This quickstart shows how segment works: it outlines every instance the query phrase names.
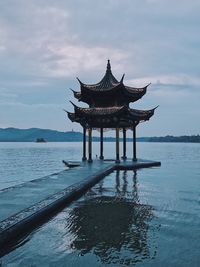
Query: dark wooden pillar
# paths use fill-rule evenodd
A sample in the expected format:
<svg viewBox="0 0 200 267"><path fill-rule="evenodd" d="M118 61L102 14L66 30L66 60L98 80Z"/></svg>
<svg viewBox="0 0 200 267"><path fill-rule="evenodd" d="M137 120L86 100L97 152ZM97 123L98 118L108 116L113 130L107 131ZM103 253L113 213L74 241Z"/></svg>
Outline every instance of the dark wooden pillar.
<svg viewBox="0 0 200 267"><path fill-rule="evenodd" d="M134 126L133 129L133 161L137 161L136 152L136 126Z"/></svg>
<svg viewBox="0 0 200 267"><path fill-rule="evenodd" d="M104 159L103 152L103 128L100 128L100 157L99 157L102 161Z"/></svg>
<svg viewBox="0 0 200 267"><path fill-rule="evenodd" d="M116 128L116 163L119 163L120 162L119 151L119 128Z"/></svg>
<svg viewBox="0 0 200 267"><path fill-rule="evenodd" d="M92 162L92 128L89 128L88 131L88 162Z"/></svg>
<svg viewBox="0 0 200 267"><path fill-rule="evenodd" d="M83 154L82 159L83 161L87 160L86 153L86 128L83 128Z"/></svg>
<svg viewBox="0 0 200 267"><path fill-rule="evenodd" d="M123 154L122 159L126 160L127 159L126 152L126 128L123 128Z"/></svg>

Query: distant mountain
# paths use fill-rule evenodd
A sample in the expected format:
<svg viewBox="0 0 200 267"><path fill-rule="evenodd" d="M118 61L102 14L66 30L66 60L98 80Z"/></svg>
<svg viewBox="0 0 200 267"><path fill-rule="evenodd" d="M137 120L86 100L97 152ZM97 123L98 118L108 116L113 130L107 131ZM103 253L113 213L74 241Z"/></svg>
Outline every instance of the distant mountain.
<svg viewBox="0 0 200 267"><path fill-rule="evenodd" d="M6 128L4 129L0 128L0 142L36 142L37 139L43 139L48 142L78 142L82 141L83 137L82 133L80 132L69 131L67 132L62 132L54 130L35 128L26 129L10 128ZM143 137L137 138L137 141L142 142L187 142L200 143L200 136L198 135L194 135L192 136L184 136L176 137L172 136L158 137ZM115 137L106 137L105 136L104 141L108 142L112 142L115 141ZM93 137L93 141L99 141L99 137ZM132 138L127 138L127 141L132 141ZM121 137L120 140L122 140Z"/></svg>
<svg viewBox="0 0 200 267"><path fill-rule="evenodd" d="M82 134L83 133L70 131L71 132L61 132L54 130L36 128L24 129L11 128L8 128L4 129L0 129L0 141L3 142L33 142L37 140L38 138L42 138L48 142L53 142L60 141L58 142L65 141L69 141L67 142L74 141L82 141Z"/></svg>
<svg viewBox="0 0 200 267"><path fill-rule="evenodd" d="M39 139L43 139L48 142L78 142L83 140L83 134L79 132L70 131L66 132L62 132L54 130L35 128L25 129L9 128L1 129L0 127L0 142L35 142ZM112 142L116 139L112 137L106 137L105 136L104 141L108 142ZM99 137L98 137L93 136L93 141L99 141ZM140 138L137 140L142 141L147 141L148 138ZM131 141L133 139L131 138L127 138L127 141Z"/></svg>

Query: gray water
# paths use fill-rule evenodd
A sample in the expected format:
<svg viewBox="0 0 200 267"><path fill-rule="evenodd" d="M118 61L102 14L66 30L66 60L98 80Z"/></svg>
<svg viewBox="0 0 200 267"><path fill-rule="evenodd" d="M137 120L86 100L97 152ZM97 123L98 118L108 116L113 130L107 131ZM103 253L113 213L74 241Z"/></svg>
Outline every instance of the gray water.
<svg viewBox="0 0 200 267"><path fill-rule="evenodd" d="M186 144L138 143L138 157L149 159L160 160L163 165L159 168L142 169L136 172L129 171L113 172L83 196L47 222L35 230L17 245L12 251L2 258L2 266L112 266L200 266L200 230L200 144ZM39 144L5 143L0 145L0 184L2 188L46 175L64 169L61 159L72 159L77 160L81 158L81 143L55 143ZM105 149L105 156L112 158L114 153L114 143L107 143ZM93 155L98 154L99 146L97 142L93 147ZM128 146L128 153L131 157L131 142Z"/></svg>

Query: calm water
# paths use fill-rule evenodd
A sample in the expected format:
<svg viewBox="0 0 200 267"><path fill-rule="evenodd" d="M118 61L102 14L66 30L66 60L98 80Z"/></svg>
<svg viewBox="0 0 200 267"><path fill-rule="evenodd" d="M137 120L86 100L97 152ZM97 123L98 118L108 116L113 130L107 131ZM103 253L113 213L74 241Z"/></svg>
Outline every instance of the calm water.
<svg viewBox="0 0 200 267"><path fill-rule="evenodd" d="M138 157L150 159L161 160L163 165L159 168L143 169L136 172L129 171L114 172L108 176L77 201L73 203L49 221L34 231L12 251L2 258L2 266L79 266L83 267L102 266L200 266L200 150L200 144L170 144L138 143ZM46 175L63 169L61 159L81 159L81 143L22 144L6 143L0 145L0 184L2 188ZM109 157L113 157L114 143L106 143L105 154ZM98 144L94 144L94 154L98 154ZM131 157L131 142L128 148L128 152Z"/></svg>

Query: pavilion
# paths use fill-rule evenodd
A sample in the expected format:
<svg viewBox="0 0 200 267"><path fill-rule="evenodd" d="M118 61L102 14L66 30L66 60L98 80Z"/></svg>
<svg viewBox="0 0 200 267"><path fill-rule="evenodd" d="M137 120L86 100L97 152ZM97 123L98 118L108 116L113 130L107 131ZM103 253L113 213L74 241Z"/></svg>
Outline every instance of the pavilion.
<svg viewBox="0 0 200 267"><path fill-rule="evenodd" d="M133 161L137 161L136 150L136 126L140 123L149 120L154 114L154 112L157 107L150 110L139 110L130 108L129 104L138 100L146 94L147 88L150 84L148 84L144 87L141 88L131 87L124 84L124 74L119 82L113 75L111 69L110 61L108 60L106 72L101 81L95 84L85 84L78 79L80 86L80 90L79 92L72 90L76 99L88 104L89 107L85 108L79 107L72 103L74 107L74 113L66 111L70 120L79 123L83 128L83 153L82 160L88 160L88 162L92 162L92 129L100 129L100 159L104 160L103 147L103 133L105 129L115 129L116 133L116 162L120 163L119 140L119 131L123 130L123 154L122 159L126 160L127 157L126 152L126 130L130 128L133 132ZM86 154L86 132L88 129L88 159Z"/></svg>

